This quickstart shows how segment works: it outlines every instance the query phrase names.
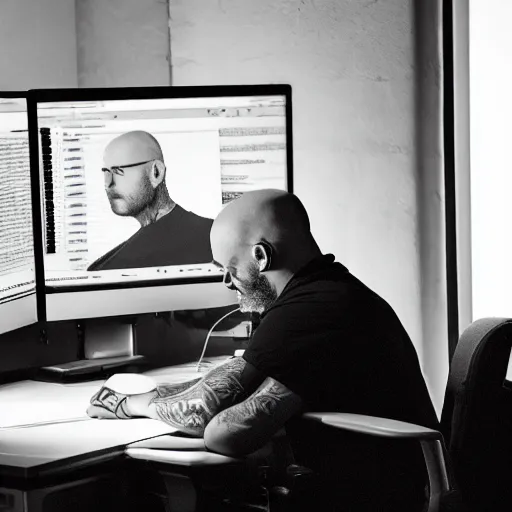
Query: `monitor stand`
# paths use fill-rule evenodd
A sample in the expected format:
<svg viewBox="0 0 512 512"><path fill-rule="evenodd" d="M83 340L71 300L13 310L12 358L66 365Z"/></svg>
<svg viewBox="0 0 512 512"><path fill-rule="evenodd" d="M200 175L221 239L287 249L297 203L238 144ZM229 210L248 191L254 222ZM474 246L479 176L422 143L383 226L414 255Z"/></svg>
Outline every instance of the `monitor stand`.
<svg viewBox="0 0 512 512"><path fill-rule="evenodd" d="M35 379L50 382L66 382L104 378L116 373L137 370L139 365L146 359L141 355L135 355L136 347L134 320L118 319L89 319L78 322L79 336L79 349L78 360L74 361L40 368L36 374Z"/></svg>

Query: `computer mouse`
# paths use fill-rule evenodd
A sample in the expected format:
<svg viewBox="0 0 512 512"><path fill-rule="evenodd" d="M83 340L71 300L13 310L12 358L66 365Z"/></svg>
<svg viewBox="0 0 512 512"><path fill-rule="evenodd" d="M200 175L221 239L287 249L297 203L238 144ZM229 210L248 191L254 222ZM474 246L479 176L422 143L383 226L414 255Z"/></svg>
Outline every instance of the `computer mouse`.
<svg viewBox="0 0 512 512"><path fill-rule="evenodd" d="M118 393L126 395L133 395L147 393L156 389L157 385L155 380L144 375L132 373L122 373L118 374L115 374L105 381L103 386L109 388Z"/></svg>

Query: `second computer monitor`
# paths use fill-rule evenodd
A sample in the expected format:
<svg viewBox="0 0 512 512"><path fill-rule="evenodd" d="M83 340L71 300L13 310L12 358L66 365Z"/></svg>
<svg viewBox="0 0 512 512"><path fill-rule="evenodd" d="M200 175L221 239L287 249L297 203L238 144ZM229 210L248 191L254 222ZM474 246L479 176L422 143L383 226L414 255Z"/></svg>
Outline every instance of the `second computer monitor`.
<svg viewBox="0 0 512 512"><path fill-rule="evenodd" d="M30 118L33 139L38 141L32 155L32 164L39 168L42 219L41 232L44 275L38 278L45 283L47 320L56 320L223 306L237 301L235 295L223 286L221 273L213 264L209 236L212 221L226 204L248 191L264 188L292 189L291 116L291 88L287 85L179 87L31 91Z"/></svg>
<svg viewBox="0 0 512 512"><path fill-rule="evenodd" d="M37 321L35 282L35 262L34 255L30 165L29 160L29 148L26 93L0 93L0 334L32 324Z"/></svg>

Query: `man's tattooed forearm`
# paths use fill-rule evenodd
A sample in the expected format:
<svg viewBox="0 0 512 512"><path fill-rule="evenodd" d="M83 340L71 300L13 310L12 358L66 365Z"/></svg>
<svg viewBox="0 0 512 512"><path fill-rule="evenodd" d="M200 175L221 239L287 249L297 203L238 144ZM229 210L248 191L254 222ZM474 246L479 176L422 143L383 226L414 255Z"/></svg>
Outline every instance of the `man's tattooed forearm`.
<svg viewBox="0 0 512 512"><path fill-rule="evenodd" d="M178 429L193 435L203 436L204 429L210 420L219 412L244 398L244 390L240 382L240 377L246 362L241 358L234 358L221 366L212 370L204 377L191 386L180 391L167 395L165 390L157 390L157 395L150 400L155 406L158 415L162 420Z"/></svg>
<svg viewBox="0 0 512 512"><path fill-rule="evenodd" d="M292 392L288 390L283 390L283 386L274 382L258 390L253 397L234 407L229 408L218 415L217 420L219 424L225 424L229 432L236 432L241 429L248 428L253 420L256 418L266 417L271 423L273 419L279 422L278 413L283 413L283 401L291 396Z"/></svg>
<svg viewBox="0 0 512 512"><path fill-rule="evenodd" d="M199 378L190 381L174 384L159 384L156 390L159 398L163 398L172 396L177 394L191 387L201 379Z"/></svg>
<svg viewBox="0 0 512 512"><path fill-rule="evenodd" d="M257 390L247 399L219 413L207 426L204 437L206 447L211 450L228 455L237 456L251 453L263 446L294 416L301 412L303 405L300 396L296 394L274 379L267 377Z"/></svg>

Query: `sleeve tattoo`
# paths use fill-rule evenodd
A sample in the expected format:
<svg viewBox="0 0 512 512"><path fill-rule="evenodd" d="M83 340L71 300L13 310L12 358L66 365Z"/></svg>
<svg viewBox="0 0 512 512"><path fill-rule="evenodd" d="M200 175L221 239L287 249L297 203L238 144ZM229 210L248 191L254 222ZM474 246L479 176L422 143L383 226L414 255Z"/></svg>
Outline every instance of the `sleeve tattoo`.
<svg viewBox="0 0 512 512"><path fill-rule="evenodd" d="M158 386L156 394L149 402L155 406L158 417L165 422L181 431L198 436L202 436L205 428L209 421L220 411L242 400L245 396L245 390L241 383L241 376L246 364L242 357L237 357L212 370L202 378L195 381L173 386L163 385Z"/></svg>
<svg viewBox="0 0 512 512"><path fill-rule="evenodd" d="M281 429L290 418L302 410L302 402L301 398L277 381L268 377L257 390L248 398L242 402L222 411L212 420L205 433L205 444L214 451L231 455L243 455L254 451L264 445L275 433Z"/></svg>
<svg viewBox="0 0 512 512"><path fill-rule="evenodd" d="M198 382L201 379L199 378L193 380L181 383L173 384L161 384L157 385L157 389L156 389L158 397L162 398L169 397L176 395L189 388Z"/></svg>
<svg viewBox="0 0 512 512"><path fill-rule="evenodd" d="M285 402L286 398L291 396L292 392L286 389L282 390L282 386L272 379L268 379L271 381L261 388L249 399L240 404L236 407L229 408L218 415L217 420L219 424L225 424L228 431L234 433L240 430L249 428L251 423L258 417L267 419L270 423L279 418L275 413L279 411L279 403Z"/></svg>

